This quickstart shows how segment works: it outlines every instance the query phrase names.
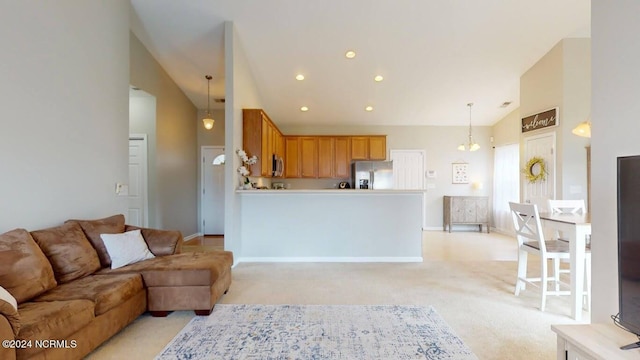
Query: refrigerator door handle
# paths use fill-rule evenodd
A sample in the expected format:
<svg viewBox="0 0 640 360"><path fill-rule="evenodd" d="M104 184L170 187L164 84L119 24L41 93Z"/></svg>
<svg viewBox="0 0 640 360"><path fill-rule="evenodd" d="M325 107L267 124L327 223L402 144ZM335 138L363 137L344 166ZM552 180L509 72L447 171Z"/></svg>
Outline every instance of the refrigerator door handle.
<svg viewBox="0 0 640 360"><path fill-rule="evenodd" d="M375 185L375 171L371 170L370 173L371 184L370 185L370 189L373 190Z"/></svg>

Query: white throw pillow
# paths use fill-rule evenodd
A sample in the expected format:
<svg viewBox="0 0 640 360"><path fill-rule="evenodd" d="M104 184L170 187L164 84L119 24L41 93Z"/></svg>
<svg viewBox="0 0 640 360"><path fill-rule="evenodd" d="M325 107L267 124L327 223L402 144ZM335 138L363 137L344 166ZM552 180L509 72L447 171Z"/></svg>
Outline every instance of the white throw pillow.
<svg viewBox="0 0 640 360"><path fill-rule="evenodd" d="M16 300L7 290L0 286L0 300L3 300L12 305L15 310L17 311L17 302Z"/></svg>
<svg viewBox="0 0 640 360"><path fill-rule="evenodd" d="M150 252L148 247L141 234L141 230L133 230L119 234L102 234L100 235L105 245L107 251L111 259L111 269L115 269L144 260L156 257Z"/></svg>

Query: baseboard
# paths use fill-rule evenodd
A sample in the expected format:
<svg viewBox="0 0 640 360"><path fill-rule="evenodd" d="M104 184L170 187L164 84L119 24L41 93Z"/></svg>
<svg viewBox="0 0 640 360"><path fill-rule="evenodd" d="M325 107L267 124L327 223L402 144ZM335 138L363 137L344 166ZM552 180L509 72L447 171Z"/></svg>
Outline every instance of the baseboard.
<svg viewBox="0 0 640 360"><path fill-rule="evenodd" d="M434 227L423 227L423 231L443 231L443 227L441 226L438 226Z"/></svg>
<svg viewBox="0 0 640 360"><path fill-rule="evenodd" d="M185 237L183 237L183 241L185 242L195 238L198 237L203 236L203 234L201 233L196 233Z"/></svg>
<svg viewBox="0 0 640 360"><path fill-rule="evenodd" d="M396 262L400 263L413 262L423 262L423 257L242 257L237 260L236 264L243 262L250 263L260 262L279 263L308 262L314 262L351 263L365 263Z"/></svg>

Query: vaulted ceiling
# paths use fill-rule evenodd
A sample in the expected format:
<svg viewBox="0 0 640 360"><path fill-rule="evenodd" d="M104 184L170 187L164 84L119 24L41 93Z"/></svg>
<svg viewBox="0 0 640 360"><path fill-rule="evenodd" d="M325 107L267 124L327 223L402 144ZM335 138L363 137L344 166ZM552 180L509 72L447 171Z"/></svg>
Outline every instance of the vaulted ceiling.
<svg viewBox="0 0 640 360"><path fill-rule="evenodd" d="M491 125L519 106L519 77L563 38L590 37L590 0L324 0L320 1L284 0L132 0L132 30L197 107L205 110L207 106L207 73L213 76L211 87L212 98L224 98L224 22L233 22L267 112L276 123L400 125L468 125L470 115L467 103L474 103L471 114L473 125ZM348 49L357 52L353 60L344 57ZM306 76L303 81L295 80L297 73ZM373 81L376 74L384 77L382 82ZM365 111L365 106L373 106L373 111ZM303 106L310 108L305 113L299 109ZM512 102L508 107L500 107L505 102Z"/></svg>

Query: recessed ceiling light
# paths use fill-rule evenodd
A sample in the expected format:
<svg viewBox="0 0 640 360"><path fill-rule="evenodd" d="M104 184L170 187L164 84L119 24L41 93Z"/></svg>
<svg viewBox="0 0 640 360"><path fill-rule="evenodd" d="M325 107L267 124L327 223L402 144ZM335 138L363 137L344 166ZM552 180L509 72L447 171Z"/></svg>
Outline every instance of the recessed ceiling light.
<svg viewBox="0 0 640 360"><path fill-rule="evenodd" d="M350 50L345 53L345 57L349 59L353 59L356 55L355 51L351 50Z"/></svg>
<svg viewBox="0 0 640 360"><path fill-rule="evenodd" d="M295 76L296 80L301 81L305 79L304 75L300 74L299 74Z"/></svg>
<svg viewBox="0 0 640 360"><path fill-rule="evenodd" d="M310 109L306 106L303 106L299 109L304 112L305 112L309 110Z"/></svg>
<svg viewBox="0 0 640 360"><path fill-rule="evenodd" d="M380 82L384 79L383 76L379 75L376 75L374 78L374 79L376 82Z"/></svg>
<svg viewBox="0 0 640 360"><path fill-rule="evenodd" d="M365 108L366 109L364 110L369 112L373 111L373 107L371 106L366 106Z"/></svg>

